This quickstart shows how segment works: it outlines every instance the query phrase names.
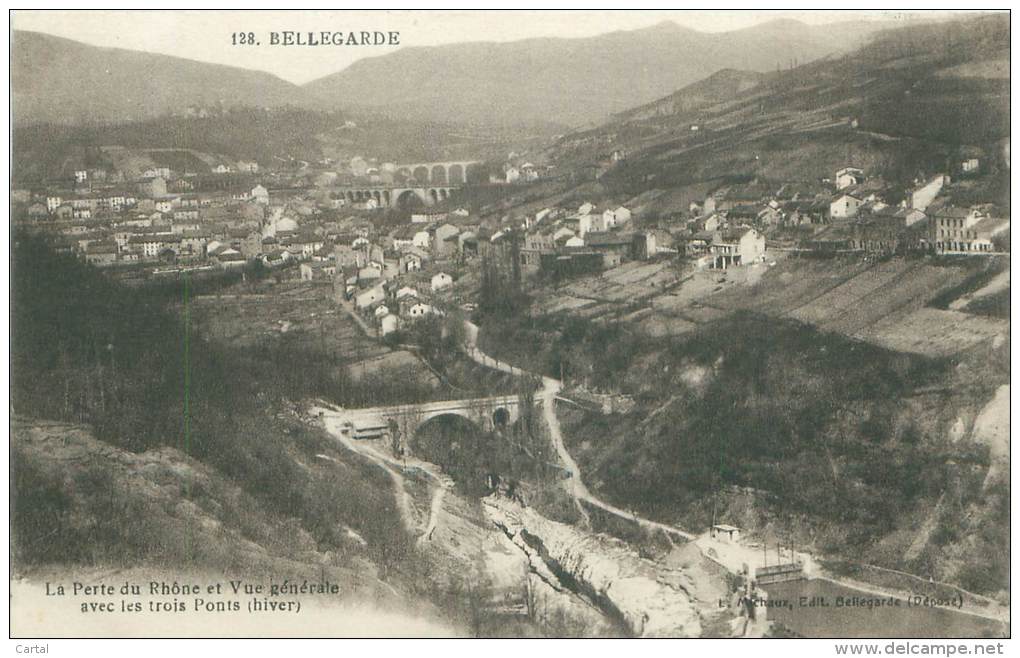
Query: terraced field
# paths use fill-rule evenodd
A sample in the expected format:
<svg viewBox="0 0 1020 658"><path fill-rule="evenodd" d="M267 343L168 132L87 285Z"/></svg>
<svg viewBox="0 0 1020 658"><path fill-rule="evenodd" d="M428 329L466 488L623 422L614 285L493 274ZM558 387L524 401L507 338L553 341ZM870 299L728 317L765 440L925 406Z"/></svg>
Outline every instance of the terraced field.
<svg viewBox="0 0 1020 658"><path fill-rule="evenodd" d="M776 317L788 318L893 349L937 357L964 351L983 341L1008 334L1009 319L966 313L966 303L981 292L962 293L958 310L944 310L928 307L936 298L961 285L973 272L962 264L945 264L927 260L898 258L877 262L854 256L825 259L807 258L776 252L774 266L759 265L722 272L711 270L679 272L665 263L629 263L600 275L581 279L559 287L542 290L537 296L536 312L548 314L562 313L599 322L623 321L653 336L681 334L740 310ZM995 285L1008 286L1008 272L998 279Z"/></svg>
<svg viewBox="0 0 1020 658"><path fill-rule="evenodd" d="M947 356L972 347L985 340L1001 340L1009 335L1009 320L931 308L922 308L909 313L881 321L857 333L855 337L895 350L935 356Z"/></svg>
<svg viewBox="0 0 1020 658"><path fill-rule="evenodd" d="M596 318L614 314L633 302L649 298L661 293L664 288L676 282L678 276L665 262L631 262L607 271L601 275L583 278L552 290L544 290L540 292L537 308L541 313L556 313L565 312L589 318Z"/></svg>
<svg viewBox="0 0 1020 658"><path fill-rule="evenodd" d="M866 269L867 265L858 258L825 260L799 259L790 257L774 268L753 287L733 287L712 296L704 302L716 308L727 310L749 310L772 315L781 315L789 313L823 295Z"/></svg>
<svg viewBox="0 0 1020 658"><path fill-rule="evenodd" d="M964 281L969 273L963 266L933 264L922 260L897 259L871 264L858 258L815 261L789 259L770 271L755 286L734 286L708 297L703 304L730 311L748 310L774 316L792 318L815 326L822 330L836 332L898 350L933 356L943 356L959 352L998 335L1008 335L1009 320L925 307L934 298Z"/></svg>

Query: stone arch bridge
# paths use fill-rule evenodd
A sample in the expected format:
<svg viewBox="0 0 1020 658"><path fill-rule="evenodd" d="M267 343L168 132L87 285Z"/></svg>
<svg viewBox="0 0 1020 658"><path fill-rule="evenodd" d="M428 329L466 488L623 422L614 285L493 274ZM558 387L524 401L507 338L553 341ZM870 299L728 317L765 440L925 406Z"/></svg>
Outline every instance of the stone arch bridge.
<svg viewBox="0 0 1020 658"><path fill-rule="evenodd" d="M395 166L395 171L403 175L406 180L414 181L420 184L443 185L461 185L467 183L469 168L480 165L480 161L468 160L460 160L456 161L432 162L401 164Z"/></svg>
<svg viewBox="0 0 1020 658"><path fill-rule="evenodd" d="M520 418L521 396L508 395L403 405L350 409L340 409L330 413L341 420L340 431L353 439L391 438L394 431L399 432L405 442L423 425L430 420L443 416L459 416L488 431L510 426Z"/></svg>
<svg viewBox="0 0 1020 658"><path fill-rule="evenodd" d="M404 207L419 202L427 207L450 199L460 187L456 186L438 186L428 185L426 186L341 186L333 188L333 192L339 195L350 204L363 203L374 199L379 207L383 208L398 207Z"/></svg>

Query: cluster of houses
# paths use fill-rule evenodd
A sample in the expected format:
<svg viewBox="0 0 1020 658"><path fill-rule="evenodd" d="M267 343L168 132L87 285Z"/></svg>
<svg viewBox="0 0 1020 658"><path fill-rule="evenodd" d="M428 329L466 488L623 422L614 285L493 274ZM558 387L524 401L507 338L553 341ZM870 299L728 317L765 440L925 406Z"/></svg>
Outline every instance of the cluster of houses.
<svg viewBox="0 0 1020 658"><path fill-rule="evenodd" d="M992 204L956 206L947 192L951 177L941 174L917 180L914 187L905 191L867 174L860 168L846 167L837 171L833 180L778 184L754 181L744 184L723 186L710 192L704 199L690 202L687 215L671 227L674 239L681 252L701 258L715 268L763 259L765 238L796 237L801 248L820 251L853 251L890 254L917 251L944 254L987 254L996 251L995 238L1009 230L1009 219L998 214ZM969 159L966 166L977 167L976 159Z"/></svg>
<svg viewBox="0 0 1020 658"><path fill-rule="evenodd" d="M547 207L521 218L505 219L487 237L497 247L512 229L519 235L521 267L558 276L599 272L630 260L647 260L661 254L682 254L701 267L722 269L766 261L767 240L810 250L893 254L914 251L944 254L988 254L997 251L996 240L1009 231L1009 221L990 204L959 206L953 204L950 176L941 174L919 179L906 191L856 167L843 167L832 177L818 181L774 183L758 181L707 188L704 194L686 200L683 207L672 206L667 213L648 211L661 191L652 191L620 203L583 203L576 207ZM974 173L981 167L978 158L969 157L958 166L960 172Z"/></svg>
<svg viewBox="0 0 1020 658"><path fill-rule="evenodd" d="M356 288L361 283L360 274L345 278L346 286L355 288L351 298L357 311L374 323L380 336L386 336L411 323L428 316L443 314L436 302L437 298L444 297L443 292L453 287L453 276L443 271L433 273L396 275L392 278L378 277L377 282L367 287Z"/></svg>
<svg viewBox="0 0 1020 658"><path fill-rule="evenodd" d="M412 214L410 222L384 234L363 235L350 242L337 243L334 248L335 283L366 320L374 322L380 335L385 335L452 302L453 274L473 262L489 257L503 259L518 258L521 271L559 275L597 271L616 266L629 260L646 260L660 253L654 233L632 230L630 210L614 203L602 208L586 201L576 208L548 207L522 217L501 216L490 209L483 217L459 208L449 211L430 210ZM303 277L315 278L314 262L302 266Z"/></svg>
<svg viewBox="0 0 1020 658"><path fill-rule="evenodd" d="M167 194L162 187L156 195L151 192L152 179L146 178L133 189L109 188L85 194L47 192L35 195L21 191L14 200L14 218L47 238L58 251L76 253L85 261L98 266L111 266L121 263L182 263L211 261L226 267L244 263L244 258L235 255L252 251L252 236L273 212L279 214L280 208L270 208L268 191L261 185L241 190L223 190L206 193Z"/></svg>
<svg viewBox="0 0 1020 658"><path fill-rule="evenodd" d="M536 270L556 276L595 272L615 267L629 260L647 260L661 253L675 253L671 249L661 248L654 231L636 230L633 225L633 212L624 205L608 204L602 206L586 201L575 208L554 207L542 209L525 219L519 226L524 235L520 252L521 266L527 270Z"/></svg>
<svg viewBox="0 0 1020 658"><path fill-rule="evenodd" d="M127 264L239 268L256 261L269 268L297 265L302 279L329 281L387 334L404 321L432 313L436 306L429 298L449 287L455 273L472 260L493 256L516 259L521 271L557 276L596 273L630 261L682 254L702 267L722 269L761 262L766 259L766 242L790 243L809 250L897 253L914 250L948 254L985 254L995 252L1010 223L991 204L954 206L949 176L939 174L919 181L910 190L899 189L857 167L843 167L832 178L815 182L770 183L759 180L710 188L655 206L663 191L653 190L628 199L537 207L522 215L497 204L473 211L446 203L411 212L410 221L394 227L354 208L329 188L274 188L272 193L263 185L225 185L202 191L174 192L175 173L154 166L131 184L103 183L99 174L85 170L70 191L12 190L12 217L48 237L58 250L70 252L99 267ZM355 157L349 168L361 176L372 176L368 162ZM979 159L973 157L960 165L972 173L980 168Z"/></svg>
<svg viewBox="0 0 1020 658"><path fill-rule="evenodd" d="M554 175L555 169L553 165L539 163L537 164L526 156L511 152L503 164L501 170L492 172L488 181L493 184L526 184L535 182Z"/></svg>

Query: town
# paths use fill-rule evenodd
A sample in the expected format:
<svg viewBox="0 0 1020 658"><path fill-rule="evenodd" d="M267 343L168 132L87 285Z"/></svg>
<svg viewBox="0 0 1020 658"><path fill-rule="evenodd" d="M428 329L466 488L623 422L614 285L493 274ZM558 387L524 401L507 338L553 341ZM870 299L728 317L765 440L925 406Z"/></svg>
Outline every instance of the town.
<svg viewBox="0 0 1020 658"><path fill-rule="evenodd" d="M496 171L476 186L522 188L556 174L554 166L539 167L512 153L505 163L438 165L399 166L355 157L342 169L315 167L288 186L288 175L267 172L251 161L219 162L202 175L155 165L136 173L96 167L77 169L66 179L48 182L43 188L13 190L12 216L18 226L45 237L56 249L131 280L258 268L332 286L337 301L350 301L383 336L454 301L451 285L492 254L517 259L522 272L545 280L602 273L630 261L678 260L691 270L722 270L768 262L770 250L873 255L940 254L986 256L1008 252L1009 218L989 199L962 206L949 201L959 188L966 190L982 173L980 156L958 161L951 172L931 174L906 190L850 165L814 181L753 181L721 185L694 199L689 192L677 200L662 192L543 206L531 212L504 212L499 204L470 203L473 184L465 183L468 168ZM616 150L603 159L606 170L626 156Z"/></svg>
<svg viewBox="0 0 1020 658"><path fill-rule="evenodd" d="M204 582L244 582L252 594L302 584L281 606L248 601L248 613L315 635L363 635L380 618L381 634L495 637L1001 637L1010 635L1009 542L1011 236L1008 13L834 22L757 17L747 29L704 32L637 12L609 34L485 42L459 24L499 26L491 16L434 12L451 35L437 45L414 43L426 14L411 11L372 22L372 32L309 32L311 24L228 26L251 60L223 66L160 52L104 48L39 31L19 30L12 177L12 490L12 544L22 592L50 594L49 582L175 582L202 589L202 606L182 606L173 591L150 592L150 610L174 610L160 634L205 633L206 611L234 633L273 634L278 627L251 627L242 604ZM391 42L372 49L336 48L359 34ZM330 24L356 27L355 15L337 11ZM559 13L534 13L573 35ZM328 50L348 64L310 59ZM210 35L188 14L180 22Z"/></svg>

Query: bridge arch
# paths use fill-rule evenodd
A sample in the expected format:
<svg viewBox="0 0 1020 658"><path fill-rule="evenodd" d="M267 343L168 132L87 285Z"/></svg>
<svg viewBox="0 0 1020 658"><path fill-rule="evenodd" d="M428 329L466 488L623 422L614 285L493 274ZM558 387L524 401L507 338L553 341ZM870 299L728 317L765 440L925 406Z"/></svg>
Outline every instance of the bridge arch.
<svg viewBox="0 0 1020 658"><path fill-rule="evenodd" d="M430 181L433 184L447 184L447 170L445 166L438 163L431 168Z"/></svg>
<svg viewBox="0 0 1020 658"><path fill-rule="evenodd" d="M465 174L464 167L458 163L454 163L448 169L448 184L463 184L465 181Z"/></svg>
<svg viewBox="0 0 1020 658"><path fill-rule="evenodd" d="M430 175L428 167L423 165L419 165L414 169L413 174L413 179L419 183L426 184L430 183Z"/></svg>
<svg viewBox="0 0 1020 658"><path fill-rule="evenodd" d="M430 423L441 422L467 422L478 428L482 427L476 414L472 414L468 409L460 409L458 410L447 410L437 413L424 415L413 431L416 432Z"/></svg>
<svg viewBox="0 0 1020 658"><path fill-rule="evenodd" d="M396 194L394 205L401 208L413 208L427 204L427 197L424 192L421 192L415 189L406 189L393 192Z"/></svg>
<svg viewBox="0 0 1020 658"><path fill-rule="evenodd" d="M512 416L510 412L506 407L500 406L495 409L492 414L492 424L495 429L501 429L505 428L510 424Z"/></svg>

